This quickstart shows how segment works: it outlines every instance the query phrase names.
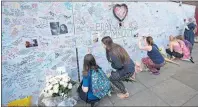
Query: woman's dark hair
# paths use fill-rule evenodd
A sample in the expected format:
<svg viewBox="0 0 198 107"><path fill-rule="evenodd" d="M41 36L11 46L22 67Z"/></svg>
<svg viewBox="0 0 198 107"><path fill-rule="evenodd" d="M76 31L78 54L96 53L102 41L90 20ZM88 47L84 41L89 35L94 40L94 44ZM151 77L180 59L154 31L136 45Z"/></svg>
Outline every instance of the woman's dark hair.
<svg viewBox="0 0 198 107"><path fill-rule="evenodd" d="M98 67L99 68L97 64L96 63L95 59L92 54L88 54L84 56L84 60L83 69L83 75L86 76L88 75L88 71L92 69L96 71L97 71Z"/></svg>
<svg viewBox="0 0 198 107"><path fill-rule="evenodd" d="M146 40L149 45L153 45L154 44L153 39L151 36L146 37Z"/></svg>
<svg viewBox="0 0 198 107"><path fill-rule="evenodd" d="M64 26L65 29L68 27L64 24L59 25L62 26Z"/></svg>
<svg viewBox="0 0 198 107"><path fill-rule="evenodd" d="M68 33L67 26L65 24L61 24L60 27L63 26L65 29L64 31L60 28L60 33Z"/></svg>
<svg viewBox="0 0 198 107"><path fill-rule="evenodd" d="M101 40L104 45L106 45L106 56L108 61L111 62L110 59L109 52L110 54L110 52L114 55L120 60L122 64L128 63L130 58L127 52L124 48L117 44L113 42L113 40L108 36L105 37L101 39L103 40Z"/></svg>

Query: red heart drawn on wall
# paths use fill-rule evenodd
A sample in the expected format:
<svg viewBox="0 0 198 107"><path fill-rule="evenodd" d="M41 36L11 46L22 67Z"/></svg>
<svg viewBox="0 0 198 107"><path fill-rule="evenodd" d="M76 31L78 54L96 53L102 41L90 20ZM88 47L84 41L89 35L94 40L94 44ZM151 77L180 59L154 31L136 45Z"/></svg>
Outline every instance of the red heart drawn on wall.
<svg viewBox="0 0 198 107"><path fill-rule="evenodd" d="M116 18L121 22L124 20L128 13L128 8L126 4L123 4L119 5L121 4L116 4L113 9L113 13Z"/></svg>

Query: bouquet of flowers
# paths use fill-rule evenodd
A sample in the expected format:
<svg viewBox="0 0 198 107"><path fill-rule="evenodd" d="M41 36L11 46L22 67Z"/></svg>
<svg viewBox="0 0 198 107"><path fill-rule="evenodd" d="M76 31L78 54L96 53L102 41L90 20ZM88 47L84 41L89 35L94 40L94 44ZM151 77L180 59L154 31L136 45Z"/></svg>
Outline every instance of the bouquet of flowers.
<svg viewBox="0 0 198 107"><path fill-rule="evenodd" d="M46 81L46 86L43 91L42 94L43 92L44 97L58 97L56 96L68 97L69 92L72 90L72 86L76 84L76 82L72 81L70 77L69 77L67 73L65 74L52 77L48 77Z"/></svg>

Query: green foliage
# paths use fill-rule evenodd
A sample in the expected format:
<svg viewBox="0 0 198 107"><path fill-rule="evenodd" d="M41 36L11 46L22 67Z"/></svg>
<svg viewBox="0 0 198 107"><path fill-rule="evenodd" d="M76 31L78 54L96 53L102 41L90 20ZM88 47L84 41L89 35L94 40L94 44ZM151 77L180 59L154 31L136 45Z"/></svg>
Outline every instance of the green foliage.
<svg viewBox="0 0 198 107"><path fill-rule="evenodd" d="M52 97L54 97L61 96L57 93L54 93L53 92Z"/></svg>
<svg viewBox="0 0 198 107"><path fill-rule="evenodd" d="M129 82L133 82L131 83L135 82L136 82L136 81L129 78L127 78L124 80L122 81Z"/></svg>

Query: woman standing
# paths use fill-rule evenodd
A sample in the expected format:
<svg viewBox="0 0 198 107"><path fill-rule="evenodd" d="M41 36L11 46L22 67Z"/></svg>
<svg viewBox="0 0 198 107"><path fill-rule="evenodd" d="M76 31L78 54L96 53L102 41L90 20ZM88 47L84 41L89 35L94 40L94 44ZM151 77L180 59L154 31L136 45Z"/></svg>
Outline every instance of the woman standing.
<svg viewBox="0 0 198 107"><path fill-rule="evenodd" d="M135 69L135 65L131 58L129 56L125 49L119 45L113 42L113 40L108 36L107 36L102 39L102 43L104 44L104 48L106 49L106 55L107 59L111 64L112 68L116 69L116 71L113 71L111 72L110 81L122 92L116 95L121 98L125 98L129 97L129 93L127 92L123 83L122 84L122 80L126 80L124 79L131 77L134 73Z"/></svg>
<svg viewBox="0 0 198 107"><path fill-rule="evenodd" d="M154 74L155 75L161 74L159 72L159 71L162 66L164 66L165 62L164 58L159 51L158 47L155 43L154 45L153 38L151 36L147 36L149 37L146 37L146 46L142 47L141 44L140 40L138 44L138 45L141 50L143 50L147 51L147 53L148 57L144 58L142 58L142 62L149 68L150 72Z"/></svg>
<svg viewBox="0 0 198 107"><path fill-rule="evenodd" d="M188 40L192 45L193 46L194 45L194 41L196 30L196 25L197 24L193 23L193 19L191 18L190 17L188 25L186 27L184 32L184 36L185 40Z"/></svg>

